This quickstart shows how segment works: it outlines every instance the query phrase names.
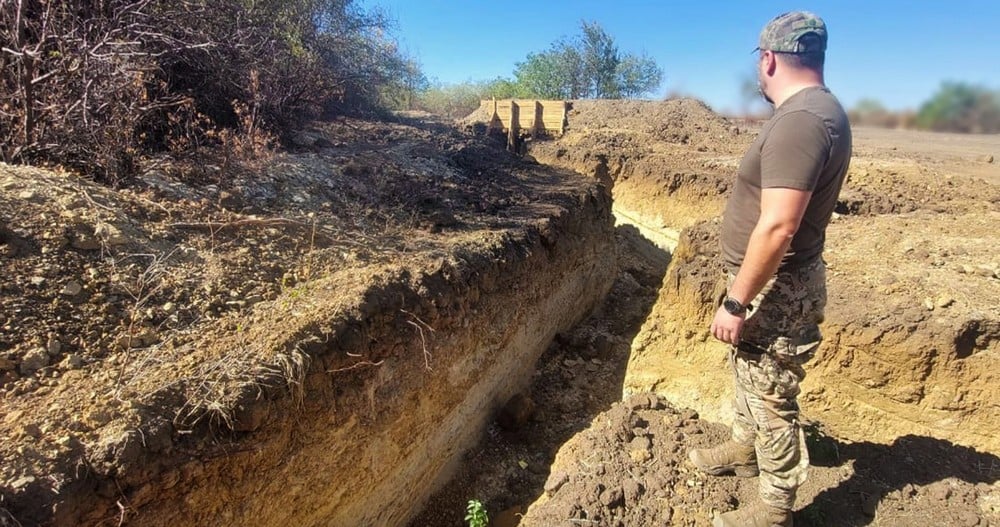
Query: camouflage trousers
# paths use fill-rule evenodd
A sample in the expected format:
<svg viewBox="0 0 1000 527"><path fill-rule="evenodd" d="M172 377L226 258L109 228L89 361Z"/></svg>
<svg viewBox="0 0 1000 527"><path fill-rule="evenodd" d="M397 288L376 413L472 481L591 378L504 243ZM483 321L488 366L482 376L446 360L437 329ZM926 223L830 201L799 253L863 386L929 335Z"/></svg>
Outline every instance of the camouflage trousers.
<svg viewBox="0 0 1000 527"><path fill-rule="evenodd" d="M759 484L761 499L770 505L790 510L794 506L796 490L806 480L809 461L804 435L798 421L799 409L796 398L800 392L799 384L805 377L803 366L814 354L822 339L818 325L822 321L826 301L825 264L818 258L813 262L793 270L779 272L752 302L754 308L748 315L741 334L739 347L731 347L729 360L734 376L734 401L735 417L731 437L738 443L755 447L760 474ZM730 285L734 276L729 275Z"/></svg>

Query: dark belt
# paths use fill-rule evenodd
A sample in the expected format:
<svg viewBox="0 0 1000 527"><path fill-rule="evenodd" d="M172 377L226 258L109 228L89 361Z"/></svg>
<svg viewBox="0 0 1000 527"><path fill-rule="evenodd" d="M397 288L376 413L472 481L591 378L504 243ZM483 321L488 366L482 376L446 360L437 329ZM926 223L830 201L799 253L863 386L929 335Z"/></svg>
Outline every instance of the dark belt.
<svg viewBox="0 0 1000 527"><path fill-rule="evenodd" d="M768 348L756 344L746 340L741 340L736 347L737 350L741 352L758 358L762 355L768 352Z"/></svg>

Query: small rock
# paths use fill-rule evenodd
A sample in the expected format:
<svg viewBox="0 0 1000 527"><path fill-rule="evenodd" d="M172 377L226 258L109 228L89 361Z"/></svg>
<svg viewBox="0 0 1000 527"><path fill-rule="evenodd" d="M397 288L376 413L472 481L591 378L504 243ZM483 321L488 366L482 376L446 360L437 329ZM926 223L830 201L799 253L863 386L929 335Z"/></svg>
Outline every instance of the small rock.
<svg viewBox="0 0 1000 527"><path fill-rule="evenodd" d="M62 350L62 343L54 336L49 336L46 346L46 350L49 355L54 357L59 355Z"/></svg>
<svg viewBox="0 0 1000 527"><path fill-rule="evenodd" d="M654 403L657 399L655 394L647 393L643 393L639 394L636 394L628 398L625 403L627 404L630 409L634 411L654 408Z"/></svg>
<svg viewBox="0 0 1000 527"><path fill-rule="evenodd" d="M16 363L12 360L4 357L0 357L0 372L13 371L16 367Z"/></svg>
<svg viewBox="0 0 1000 527"><path fill-rule="evenodd" d="M647 450L632 450L628 453L633 462L638 463L642 463L647 461L652 458L652 454Z"/></svg>
<svg viewBox="0 0 1000 527"><path fill-rule="evenodd" d="M951 305L955 300L946 295L941 295L937 300L935 304L936 308L945 308Z"/></svg>
<svg viewBox="0 0 1000 527"><path fill-rule="evenodd" d="M927 310L933 310L934 308L934 300L928 297L924 299L924 305Z"/></svg>
<svg viewBox="0 0 1000 527"><path fill-rule="evenodd" d="M128 243L128 238L124 236L120 229L114 225L101 222L95 228L95 235L100 238L109 245L114 246L124 245Z"/></svg>
<svg viewBox="0 0 1000 527"><path fill-rule="evenodd" d="M171 314L176 311L176 305L172 302L165 302L167 303L163 304L162 309L165 313L170 314Z"/></svg>
<svg viewBox="0 0 1000 527"><path fill-rule="evenodd" d="M993 269L987 266L980 266L976 268L975 273L977 275L987 277L993 277L994 273Z"/></svg>
<svg viewBox="0 0 1000 527"><path fill-rule="evenodd" d="M18 194L18 198L24 200L31 200L35 198L37 194L34 190L28 190L23 191Z"/></svg>
<svg viewBox="0 0 1000 527"><path fill-rule="evenodd" d="M564 472L553 472L547 480L544 486L544 491L548 494L553 494L559 490L563 485L569 481L569 475Z"/></svg>
<svg viewBox="0 0 1000 527"><path fill-rule="evenodd" d="M73 281L69 281L63 288L59 293L63 295L72 297L77 295L82 292L82 286L79 282Z"/></svg>
<svg viewBox="0 0 1000 527"><path fill-rule="evenodd" d="M984 154L986 155L978 156L977 160L984 163L991 164L994 162L994 156L991 154Z"/></svg>
<svg viewBox="0 0 1000 527"><path fill-rule="evenodd" d="M70 244L73 248L81 250L96 250L101 248L101 243L95 236L85 233L78 233L72 239Z"/></svg>
<svg viewBox="0 0 1000 527"><path fill-rule="evenodd" d="M21 362L20 367L20 371L22 375L30 375L39 370L49 365L50 358L45 348L39 347L28 350Z"/></svg>
<svg viewBox="0 0 1000 527"><path fill-rule="evenodd" d="M29 280L32 285L36 286L40 286L44 284L46 280L44 277L40 276L34 276L29 279Z"/></svg>
<svg viewBox="0 0 1000 527"><path fill-rule="evenodd" d="M606 489L600 494L599 499L602 504L610 509L610 508L614 508L621 504L623 497L623 492L621 488L617 487Z"/></svg>
<svg viewBox="0 0 1000 527"><path fill-rule="evenodd" d="M82 367L84 363L83 359L79 355L73 354L68 354L60 364L64 369L73 370L78 369Z"/></svg>
<svg viewBox="0 0 1000 527"><path fill-rule="evenodd" d="M642 435L644 436L637 436L632 439L629 446L631 450L649 450L651 447L651 441L648 436Z"/></svg>

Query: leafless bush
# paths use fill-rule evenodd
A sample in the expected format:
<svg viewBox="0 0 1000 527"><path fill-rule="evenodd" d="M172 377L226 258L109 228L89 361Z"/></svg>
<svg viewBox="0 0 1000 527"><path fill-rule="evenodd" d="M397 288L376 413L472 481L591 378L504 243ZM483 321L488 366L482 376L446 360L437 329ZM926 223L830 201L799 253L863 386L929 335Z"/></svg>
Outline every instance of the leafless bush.
<svg viewBox="0 0 1000 527"><path fill-rule="evenodd" d="M393 42L384 36L388 21L378 13L361 10L350 0L220 0L212 3L195 0L3 0L0 23L0 158L5 162L62 164L110 183L123 182L136 171L138 158L149 149L169 147L180 150L211 144L226 146L233 155L254 157L306 120L332 110L343 111L374 103L382 85L396 81L406 66Z"/></svg>
<svg viewBox="0 0 1000 527"><path fill-rule="evenodd" d="M8 0L0 13L0 71L0 119L2 159L7 162L38 161L63 164L114 182L134 171L141 143L142 123L157 110L176 103L176 98L157 94L161 87L155 76L155 54L168 51L150 44L148 35L154 32L155 22L148 13L152 0L89 2L59 2L39 0Z"/></svg>

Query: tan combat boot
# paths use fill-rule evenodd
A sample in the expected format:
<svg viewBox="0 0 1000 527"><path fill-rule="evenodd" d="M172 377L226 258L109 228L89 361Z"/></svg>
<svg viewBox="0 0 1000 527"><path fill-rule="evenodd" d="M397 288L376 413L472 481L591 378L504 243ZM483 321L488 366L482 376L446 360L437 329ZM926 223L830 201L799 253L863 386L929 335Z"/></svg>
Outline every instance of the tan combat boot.
<svg viewBox="0 0 1000 527"><path fill-rule="evenodd" d="M703 472L716 476L728 474L734 474L739 477L753 477L759 474L754 447L742 445L730 440L725 443L710 449L695 449L690 451L689 458L693 464Z"/></svg>
<svg viewBox="0 0 1000 527"><path fill-rule="evenodd" d="M717 516L713 521L713 527L793 527L793 518L790 510L775 507L760 502Z"/></svg>

